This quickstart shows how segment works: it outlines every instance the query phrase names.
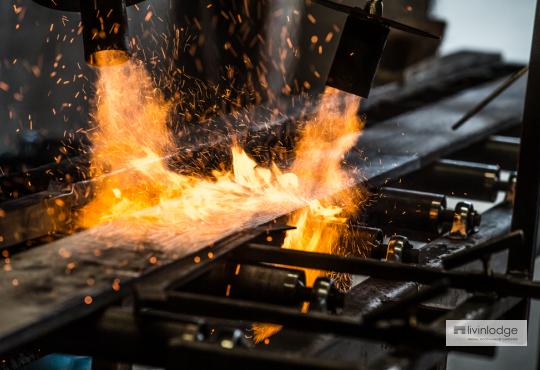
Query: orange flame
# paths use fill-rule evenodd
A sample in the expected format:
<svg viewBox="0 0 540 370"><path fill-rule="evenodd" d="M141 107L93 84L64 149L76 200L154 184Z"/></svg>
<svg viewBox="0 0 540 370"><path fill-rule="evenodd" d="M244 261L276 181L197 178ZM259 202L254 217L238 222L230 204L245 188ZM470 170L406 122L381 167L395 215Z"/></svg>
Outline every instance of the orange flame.
<svg viewBox="0 0 540 370"><path fill-rule="evenodd" d="M307 191L311 194L317 194L317 190L322 190L321 198L331 194L332 198L321 201L316 200L310 201L309 206L294 213L288 222L297 229L288 232L282 248L297 249L325 253L334 253L342 228L337 229L336 224L344 224L351 215L357 212L359 203L363 201L363 195L353 186L354 182L350 174L343 169L342 164L344 156L356 142L362 125L357 113L360 98L353 95L349 95L332 88L327 88L318 108L315 118L307 124L302 139L298 144L296 160L291 170L298 176L301 183L310 187ZM320 273L316 271L307 271L307 283L310 287Z"/></svg>
<svg viewBox="0 0 540 370"><path fill-rule="evenodd" d="M307 124L297 148L296 159L292 169L304 186L304 190L311 194L317 194L318 189L331 196L329 199L310 201L308 206L296 211L289 217L288 224L297 228L288 232L282 247L321 253L337 253L341 235L346 229L339 226L344 224L350 216L357 212L359 206L364 199L363 194L352 186L353 178L342 168L342 160L347 151L356 143L362 124L357 115L359 101L358 97L340 92L332 88L327 88L318 108L316 116ZM256 323L253 327L255 342L259 343L280 331L282 326ZM306 286L312 286L316 279L325 273L321 271L306 269ZM305 304L302 309L306 311L309 307Z"/></svg>
<svg viewBox="0 0 540 370"><path fill-rule="evenodd" d="M335 107L342 94L332 91L326 94L316 119L307 123L303 138L298 144L297 157L291 171L283 172L274 164L269 168L260 167L238 146L232 146L233 165L232 171L214 171L212 178L181 175L169 169L162 159L175 152L175 144L167 125L170 105L153 84L143 65L134 61L117 66L100 68L94 117L97 125L91 133L93 174L96 180L95 197L81 212L80 223L84 228L119 219L128 219L132 222L146 220L178 228L182 228L181 218L203 221L212 219L213 214L230 213L245 219L254 217L260 209L267 211L293 210L309 205L312 200L333 194L346 188L353 180L342 169L340 164L344 155L356 141L361 123L355 118L343 119L343 111Z"/></svg>
<svg viewBox="0 0 540 370"><path fill-rule="evenodd" d="M237 145L231 148L233 162L230 171L214 171L211 178L181 175L167 168L163 158L175 152L175 145L167 126L170 105L153 85L142 64L131 61L122 65L100 68L95 115L96 126L90 137L93 144L92 160L96 186L94 199L81 211L80 224L85 228L108 222L128 222L134 233L149 227L156 228L164 227L181 232L184 225L196 222L209 229L218 227L217 223L225 219L230 230L251 224L264 213L276 215L294 212L289 221L297 229L289 231L283 247L330 253L334 252L340 235L336 224L345 223L350 215L354 213L363 199L361 193L352 190L353 177L342 168L343 157L356 142L362 125L356 114L359 98L328 88L322 98L315 117L307 122L297 146L296 159L290 170L284 173L274 164L269 168L262 168ZM260 325L255 327L255 338L258 342L280 329L276 326ZM321 271L307 271L307 284L311 285Z"/></svg>

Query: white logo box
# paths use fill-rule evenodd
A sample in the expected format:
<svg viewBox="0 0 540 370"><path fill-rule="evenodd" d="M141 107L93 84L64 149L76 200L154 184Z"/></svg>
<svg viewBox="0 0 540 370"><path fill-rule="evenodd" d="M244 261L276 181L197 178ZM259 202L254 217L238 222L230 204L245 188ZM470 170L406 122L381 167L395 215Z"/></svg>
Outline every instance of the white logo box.
<svg viewBox="0 0 540 370"><path fill-rule="evenodd" d="M527 320L446 320L446 346L527 346Z"/></svg>

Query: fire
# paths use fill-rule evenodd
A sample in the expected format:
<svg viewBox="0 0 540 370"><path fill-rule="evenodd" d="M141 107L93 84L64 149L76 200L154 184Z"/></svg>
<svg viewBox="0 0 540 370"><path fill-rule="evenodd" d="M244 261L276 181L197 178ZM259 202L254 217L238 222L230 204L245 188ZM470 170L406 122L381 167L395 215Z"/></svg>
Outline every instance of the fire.
<svg viewBox="0 0 540 370"><path fill-rule="evenodd" d="M309 202L309 206L297 211L290 217L289 224L297 228L288 232L282 248L307 250L312 252L333 253L337 250L340 234L345 228L339 228L339 224L344 224L358 209L360 203L364 200L362 194L353 186L354 182L350 174L343 169L342 163L344 155L356 143L362 123L356 114L360 98L328 87L318 107L318 112L312 121L308 122L302 138L298 144L296 159L291 171L299 177L299 182L306 185L308 194L317 194L317 190L323 190L321 196ZM308 286L312 285L315 279L320 275L320 271L307 271L306 277ZM324 198L330 194L331 198Z"/></svg>
<svg viewBox="0 0 540 370"><path fill-rule="evenodd" d="M309 202L308 206L296 211L289 217L288 224L297 228L288 232L282 247L321 253L338 253L340 239L345 228L341 227L357 210L364 198L362 192L354 190L351 177L342 167L342 159L345 154L356 142L361 123L357 116L359 98L328 87L318 107L318 112L312 121L308 122L301 140L298 144L296 159L291 171L298 176L301 183L308 187L307 191L311 194L316 194L319 188L332 197L321 200L315 199ZM253 324L254 340L258 343L280 331L281 327L277 325L263 324ZM312 286L316 278L324 274L322 271L306 269L306 284ZM304 304L303 311L307 310L308 306Z"/></svg>
<svg viewBox="0 0 540 370"><path fill-rule="evenodd" d="M96 126L91 133L93 174L96 183L93 200L81 211L80 223L84 228L112 222L128 226L133 238L143 238L148 228L163 228L181 233L186 224L199 223L207 230L222 228L236 229L264 220L263 214L279 215L294 212L288 222L297 228L289 232L282 247L329 253L335 252L341 231L335 226L343 223L356 211L363 200L362 193L351 189L355 179L342 166L344 156L356 142L362 125L356 114L359 98L328 88L318 106L318 113L305 126L297 146L295 160L289 171L282 171L273 163L269 168L261 167L237 145L232 146L232 168L213 172L209 178L198 174L184 175L171 170L163 159L175 153L176 148L168 124L171 105L154 85L142 64L130 61L125 64L100 68L94 115ZM274 332L277 328L265 325L255 330L255 340L262 340ZM311 285L321 271L307 271L307 284Z"/></svg>
<svg viewBox="0 0 540 370"><path fill-rule="evenodd" d="M158 89L154 88L147 73L141 64L132 62L119 66L101 68L98 84L95 118L97 126L90 136L93 146L93 175L97 181L94 199L82 211L81 226L88 227L115 220L129 218L131 222L149 222L181 229L183 220L212 221L212 215L225 213L236 214L242 219L254 216L258 209L297 206L305 205L305 200L300 196L298 178L292 173L282 173L275 164L270 168L259 167L246 153L237 146L232 147L233 171L214 171L211 179L196 175L188 176L179 174L169 169L162 159L175 152L174 141L167 127L168 113L170 104L164 100Z"/></svg>
<svg viewBox="0 0 540 370"><path fill-rule="evenodd" d="M298 144L297 158L290 171L283 172L275 164L268 168L261 167L237 145L231 148L233 160L232 170L214 172L210 178L195 174L188 176L172 171L163 159L175 152L174 140L167 126L171 106L153 84L143 65L136 62L129 62L121 65L101 68L97 86L94 117L97 125L89 135L93 146L92 169L96 184L93 200L81 211L80 223L84 228L116 220L146 221L179 229L185 220L212 221L214 215L233 214L243 220L255 217L260 210L279 212L307 207L319 213L319 218L327 213L335 219L339 213L342 219L356 206L350 191L334 199L328 204L317 203L312 200L339 193L352 183L352 179L341 167L343 156L357 140L360 123L351 104L338 92L331 90L322 99L320 112L313 121L307 123L303 137ZM285 247L292 247L297 241L291 239Z"/></svg>

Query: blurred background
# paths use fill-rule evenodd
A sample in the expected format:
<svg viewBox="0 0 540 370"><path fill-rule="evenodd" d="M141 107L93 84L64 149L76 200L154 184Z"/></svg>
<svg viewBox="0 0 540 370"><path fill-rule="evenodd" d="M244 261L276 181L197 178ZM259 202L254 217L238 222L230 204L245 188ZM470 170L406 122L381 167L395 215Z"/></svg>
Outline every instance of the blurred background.
<svg viewBox="0 0 540 370"><path fill-rule="evenodd" d="M504 0L436 0L432 10L434 15L447 21L447 31L440 52L446 54L459 50L468 49L497 52L501 52L508 61L517 62L526 62L529 58L535 7L535 0L527 0L510 1Z"/></svg>

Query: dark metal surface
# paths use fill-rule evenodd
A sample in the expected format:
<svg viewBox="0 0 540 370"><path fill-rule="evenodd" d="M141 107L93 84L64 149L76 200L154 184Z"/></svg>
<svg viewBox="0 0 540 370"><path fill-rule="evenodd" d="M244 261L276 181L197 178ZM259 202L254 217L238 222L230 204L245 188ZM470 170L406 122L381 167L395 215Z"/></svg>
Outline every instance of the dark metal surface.
<svg viewBox="0 0 540 370"><path fill-rule="evenodd" d="M503 236L495 238L481 245L470 247L442 259L442 266L446 269L450 269L462 266L472 261L484 259L504 250L510 250L521 247L523 244L523 235L522 231L515 231Z"/></svg>
<svg viewBox="0 0 540 370"><path fill-rule="evenodd" d="M366 322L360 319L343 316L334 316L314 312L306 313L276 305L261 304L251 301L230 299L183 292L169 292L160 300L146 299L142 297L140 304L148 307L186 314L207 316L219 318L256 321L285 325L290 328L317 333L332 333L344 336L377 340L382 340L397 344L410 339L427 348L444 348L444 332L436 332L420 327L410 327L402 324L383 326L378 327L371 322Z"/></svg>
<svg viewBox="0 0 540 370"><path fill-rule="evenodd" d="M534 269L534 257L539 249L540 237L538 233L540 225L540 217L539 213L540 205L540 111L538 103L540 99L540 0L537 5L528 79L524 110L520 152L512 226L514 230L523 229L525 242L524 247L512 250L509 256L509 270L532 278Z"/></svg>
<svg viewBox="0 0 540 370"><path fill-rule="evenodd" d="M468 125L457 131L452 131L449 125L466 110L468 105L485 97L497 82L470 89L439 102L387 120L365 130L357 145L358 150L348 154L346 160L350 165L359 167L369 183L375 186L385 185L388 180L395 179L429 164L448 154L458 151L502 130L512 127L520 122L522 109L521 104L524 94L525 80L520 80L502 95L495 104L488 107L478 115L472 118Z"/></svg>
<svg viewBox="0 0 540 370"><path fill-rule="evenodd" d="M193 263L193 254L186 255L182 258L171 256L149 246L142 251L127 247L107 250L89 240L84 243L76 244L70 243L68 238L62 239L67 242L56 244L22 253L12 260L13 273L3 272L4 276L0 280L0 290L2 290L2 304L0 310L6 313L0 316L0 353L4 353L22 344L99 310L115 302L132 293L133 285L140 278L151 278L156 271L167 272L171 270L179 272L178 278L195 276L203 272L212 263L219 260L232 249L257 236L261 231L256 229L237 233L216 243L213 247L204 248L196 253L202 257L199 263ZM71 261L76 261L76 267L71 271L67 265ZM91 304L86 304L84 299L87 295L92 298ZM152 257L156 258L158 268L148 260ZM118 280L119 290L113 289L113 283ZM13 281L16 277L19 284L14 286ZM212 258L206 257L212 251ZM156 289L163 288L156 284ZM95 251L101 251L98 256Z"/></svg>
<svg viewBox="0 0 540 370"><path fill-rule="evenodd" d="M437 321L436 325L438 324L441 328L445 326L445 320L459 320L466 317L471 320L491 320L499 318L522 300L514 297L506 297L502 298L491 295L474 295L446 314L441 316Z"/></svg>
<svg viewBox="0 0 540 370"><path fill-rule="evenodd" d="M187 369L198 369L202 367L208 369L221 369L225 366L241 369L250 369L273 370L277 369L290 370L299 370L303 369L308 370L360 370L366 368L351 362L337 362L330 359L312 358L291 353L274 353L270 351L258 350L250 350L241 348L233 350L225 349L216 345L178 340L172 344L172 354L167 369L177 369L180 363L182 368Z"/></svg>
<svg viewBox="0 0 540 370"><path fill-rule="evenodd" d="M167 362L168 348L168 340L185 335L197 340L197 336L203 336L204 322L191 321L169 320L133 315L133 309L117 307L110 307L103 312L80 321L75 325L69 325L56 332L46 340L35 343L45 352L52 351L90 356L95 356L100 359L108 359L117 362L125 361L129 363L133 362L155 366L165 366Z"/></svg>
<svg viewBox="0 0 540 370"><path fill-rule="evenodd" d="M490 158L500 161L495 163L505 169L515 170L518 162L519 155L520 139L515 137L501 136L491 136L485 144L484 147L486 158L492 157Z"/></svg>
<svg viewBox="0 0 540 370"><path fill-rule="evenodd" d="M465 161L482 163L496 165L505 170L515 171L517 168L519 153L520 141L519 137L495 135L489 138L485 141L467 149L451 154L449 158ZM518 128L521 126L515 126Z"/></svg>
<svg viewBox="0 0 540 370"><path fill-rule="evenodd" d="M445 293L449 286L449 281L443 279L419 291L418 293L405 296L398 301L390 304L384 305L364 315L364 320L368 321L372 320L377 321L375 320L398 318L407 318L417 307L419 305L430 299L435 298Z"/></svg>

